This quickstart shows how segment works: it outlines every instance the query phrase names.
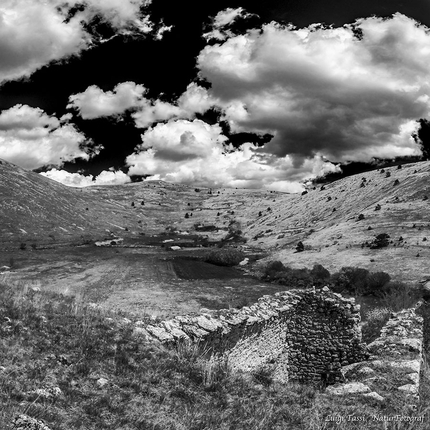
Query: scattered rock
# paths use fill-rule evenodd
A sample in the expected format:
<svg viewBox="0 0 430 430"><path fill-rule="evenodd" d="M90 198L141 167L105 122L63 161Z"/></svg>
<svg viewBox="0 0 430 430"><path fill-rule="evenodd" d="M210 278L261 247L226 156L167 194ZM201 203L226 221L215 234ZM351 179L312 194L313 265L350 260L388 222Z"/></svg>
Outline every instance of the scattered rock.
<svg viewBox="0 0 430 430"><path fill-rule="evenodd" d="M96 382L96 384L98 388L102 388L106 386L107 385L109 381L105 378L99 378Z"/></svg>
<svg viewBox="0 0 430 430"><path fill-rule="evenodd" d="M384 397L383 397L377 393L373 391L373 392L363 394L363 397L370 398L380 402L383 402L385 400Z"/></svg>
<svg viewBox="0 0 430 430"><path fill-rule="evenodd" d="M337 386L331 386L326 389L326 392L333 395L341 395L354 394L365 393L370 392L370 388L366 385L360 382L354 382L350 383L344 384Z"/></svg>
<svg viewBox="0 0 430 430"><path fill-rule="evenodd" d="M400 390L410 394L418 394L419 386L415 384L408 384L398 387L398 390Z"/></svg>
<svg viewBox="0 0 430 430"><path fill-rule="evenodd" d="M36 419L24 414L20 414L14 418L12 422L13 428L15 430L52 430L46 425L45 425L43 421Z"/></svg>

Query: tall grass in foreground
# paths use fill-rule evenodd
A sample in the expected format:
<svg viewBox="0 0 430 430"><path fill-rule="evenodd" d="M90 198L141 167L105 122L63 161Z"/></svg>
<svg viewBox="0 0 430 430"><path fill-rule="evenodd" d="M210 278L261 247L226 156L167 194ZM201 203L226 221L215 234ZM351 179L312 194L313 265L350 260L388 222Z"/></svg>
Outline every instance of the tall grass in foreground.
<svg viewBox="0 0 430 430"><path fill-rule="evenodd" d="M430 402L430 387L427 370L423 378L422 391L422 404L417 411L411 411L406 404L379 404L358 397L340 400L323 395L315 387L296 384L279 384L271 380L270 374L263 370L252 375L243 375L233 372L226 361L206 360L207 349L194 344L183 344L171 350L144 341L133 336L132 325L119 316L76 303L73 299L50 293L34 291L30 288L17 294L16 288L0 284L0 429L8 430L15 414L23 413L43 421L53 430L270 430L301 429L305 430L340 429L429 429L428 412L424 406ZM371 416L390 415L425 415L425 421L413 424L393 422L384 427ZM366 422L344 421L340 426L329 417L353 415L366 418Z"/></svg>

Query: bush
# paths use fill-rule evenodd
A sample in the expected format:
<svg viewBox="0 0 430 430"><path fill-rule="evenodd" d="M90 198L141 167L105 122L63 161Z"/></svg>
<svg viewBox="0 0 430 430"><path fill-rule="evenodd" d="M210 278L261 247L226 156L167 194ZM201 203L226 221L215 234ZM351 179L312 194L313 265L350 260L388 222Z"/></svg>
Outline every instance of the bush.
<svg viewBox="0 0 430 430"><path fill-rule="evenodd" d="M274 282L292 288L311 288L314 284L314 278L308 268L296 269L284 266L281 261L273 261L268 263L263 272L263 279L270 282ZM319 273L322 274L325 270L323 266L317 265L313 269L315 274Z"/></svg>
<svg viewBox="0 0 430 430"><path fill-rule="evenodd" d="M264 275L270 278L273 278L277 272L282 272L286 270L286 268L281 261L270 261L264 269L263 274L264 272Z"/></svg>
<svg viewBox="0 0 430 430"><path fill-rule="evenodd" d="M385 272L381 271L382 272L372 272L368 274L367 281L367 293L369 293L380 297L384 292L384 287L390 282L391 278L389 274Z"/></svg>
<svg viewBox="0 0 430 430"><path fill-rule="evenodd" d="M310 272L310 274L313 280L313 285L316 287L322 287L328 284L329 284L331 275L329 271L320 264L315 264Z"/></svg>
<svg viewBox="0 0 430 430"><path fill-rule="evenodd" d="M387 247L389 244L389 240L387 240L391 237L386 233L382 233L378 235L377 235L373 241L370 245L370 248L373 249L378 249L383 247Z"/></svg>
<svg viewBox="0 0 430 430"><path fill-rule="evenodd" d="M229 267L237 265L245 258L245 254L241 251L237 249L233 248L221 248L223 249L213 250L206 256L205 261L212 264L220 266L227 266Z"/></svg>
<svg viewBox="0 0 430 430"><path fill-rule="evenodd" d="M294 269L286 267L284 272L278 272L276 281L280 284L292 288L311 288L313 285L313 280L309 270L306 268L298 269Z"/></svg>
<svg viewBox="0 0 430 430"><path fill-rule="evenodd" d="M360 295L367 292L367 280L369 273L367 269L352 267L343 267L340 271L334 274L331 279L332 289L337 292L341 292L345 290L355 295Z"/></svg>
<svg viewBox="0 0 430 430"><path fill-rule="evenodd" d="M305 249L304 245L300 240L296 246L296 252L303 252Z"/></svg>
<svg viewBox="0 0 430 430"><path fill-rule="evenodd" d="M393 282L390 282L385 285L382 294L382 302L385 306L390 308L393 312L397 312L403 309L407 309L415 305L419 299L421 295L418 289L411 288L406 284L402 282L397 281Z"/></svg>

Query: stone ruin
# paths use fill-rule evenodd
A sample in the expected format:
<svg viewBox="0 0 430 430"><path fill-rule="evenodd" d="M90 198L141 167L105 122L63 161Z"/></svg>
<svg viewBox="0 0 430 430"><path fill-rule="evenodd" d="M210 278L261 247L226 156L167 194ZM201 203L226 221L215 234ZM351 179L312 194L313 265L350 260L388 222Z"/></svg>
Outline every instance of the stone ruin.
<svg viewBox="0 0 430 430"><path fill-rule="evenodd" d="M199 342L209 356L226 359L233 370L249 372L269 370L274 380L282 382L292 381L328 385L326 392L330 395L358 395L372 398L376 401L384 401L386 395L396 393L414 402L418 400L420 374L423 355L423 319L415 313L415 309L410 309L393 314L382 330L379 338L368 345L362 343L360 308L353 298L348 299L326 287L315 290L294 290L261 297L255 305L238 309L226 309L193 316L178 316L169 320L149 325L142 322L137 322L133 333L148 341L161 343L167 346L175 346L182 342Z"/></svg>
<svg viewBox="0 0 430 430"><path fill-rule="evenodd" d="M367 356L365 345L361 342L360 307L356 305L354 299L347 299L325 288L318 290L294 290L260 298L255 305L238 309L221 310L195 316L178 316L170 320L152 325L139 324L135 329L135 334L168 345L174 345L187 340L204 344L205 348L213 355L226 358L233 369L250 372L269 368L275 380L282 381L318 382L325 377L330 377L334 383L342 378L341 367L364 360Z"/></svg>
<svg viewBox="0 0 430 430"><path fill-rule="evenodd" d="M411 405L419 401L420 375L423 359L423 318L415 313L416 308L411 308L393 314L381 331L379 338L367 345L367 349L370 355L367 360L350 364L342 369L345 378L347 383L327 388L328 393L336 395L355 395L359 394L383 402L388 396L392 402L394 397L407 399Z"/></svg>

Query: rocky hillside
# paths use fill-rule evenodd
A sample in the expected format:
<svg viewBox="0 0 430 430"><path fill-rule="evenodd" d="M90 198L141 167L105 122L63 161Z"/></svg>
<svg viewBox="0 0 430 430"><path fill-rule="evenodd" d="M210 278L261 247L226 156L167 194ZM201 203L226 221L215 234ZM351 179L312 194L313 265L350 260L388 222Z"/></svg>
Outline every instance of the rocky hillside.
<svg viewBox="0 0 430 430"><path fill-rule="evenodd" d="M213 239L225 238L229 231L239 233L247 239L247 245L270 250L271 256L293 266L310 266L317 262L334 270L346 265L365 267L373 270L384 270L397 275L404 280L420 280L430 278L430 162L421 162L372 171L348 177L324 186L319 186L302 195L265 191L234 189L200 189L157 181L150 181L117 186L102 186L77 189L64 186L35 173L26 171L3 160L0 166L0 243L2 248L16 248L22 242L53 243L66 242L81 243L89 238L109 237L109 232L136 241L143 236L164 231L169 227L188 232L195 232L203 227L208 231L199 232ZM374 245L375 237L381 234L388 235L388 245L377 249ZM298 241L303 242L304 252L296 252Z"/></svg>

